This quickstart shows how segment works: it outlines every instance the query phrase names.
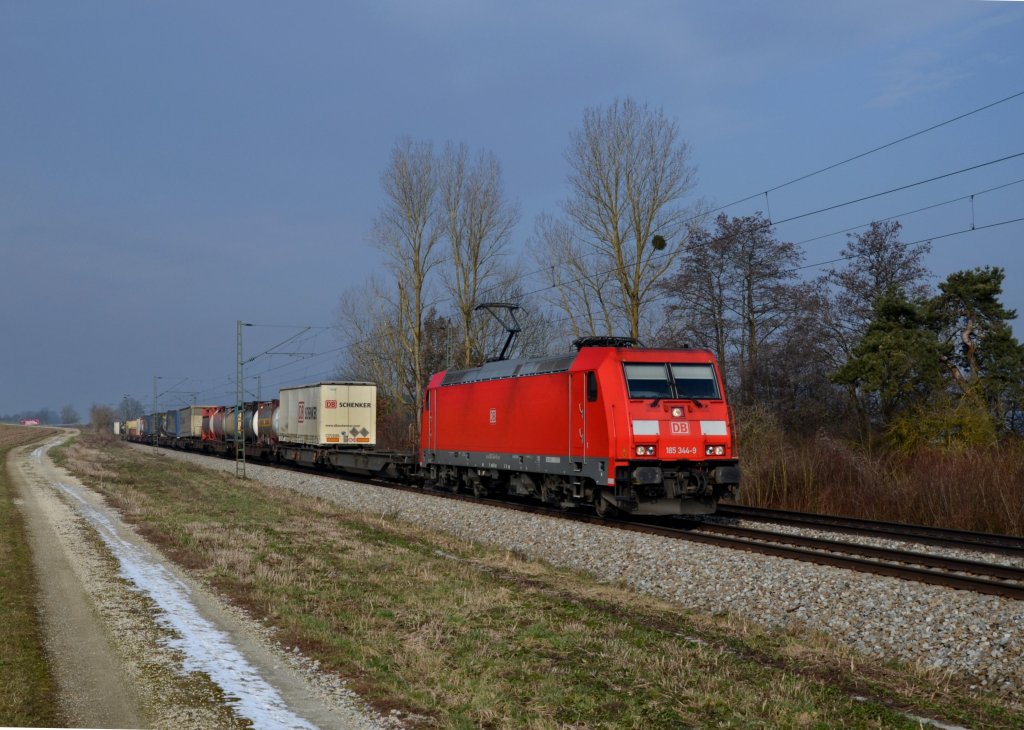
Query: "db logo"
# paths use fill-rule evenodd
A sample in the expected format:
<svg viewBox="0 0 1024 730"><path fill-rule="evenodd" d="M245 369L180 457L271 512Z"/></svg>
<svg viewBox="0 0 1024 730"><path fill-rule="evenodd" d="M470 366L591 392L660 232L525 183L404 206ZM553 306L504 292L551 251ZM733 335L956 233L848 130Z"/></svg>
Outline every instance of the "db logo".
<svg viewBox="0 0 1024 730"><path fill-rule="evenodd" d="M325 409L337 409L337 400L325 400L324 405Z"/></svg>
<svg viewBox="0 0 1024 730"><path fill-rule="evenodd" d="M684 421L673 421L671 424L671 433L679 435L689 435L690 431L688 422Z"/></svg>

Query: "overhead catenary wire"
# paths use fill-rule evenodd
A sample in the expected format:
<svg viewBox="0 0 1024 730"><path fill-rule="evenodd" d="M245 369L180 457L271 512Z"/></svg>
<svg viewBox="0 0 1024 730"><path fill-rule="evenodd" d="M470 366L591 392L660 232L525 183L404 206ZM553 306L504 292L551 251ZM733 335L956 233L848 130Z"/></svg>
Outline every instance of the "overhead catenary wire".
<svg viewBox="0 0 1024 730"><path fill-rule="evenodd" d="M793 216L779 221L772 221L768 220L752 229L753 231L766 230L781 224L802 219L848 206L860 202L936 181L1019 157L1024 156L1024 152L1018 153L946 173L935 177L896 187L889 190L862 197ZM524 298L566 285L578 283L587 280L593 276L601 276L615 273L623 267L617 266L609 269L596 271L591 274L557 282L523 293ZM647 261L656 261L672 254L666 253L652 255ZM996 186L988 191L998 190L1006 186Z"/></svg>
<svg viewBox="0 0 1024 730"><path fill-rule="evenodd" d="M899 242L900 246L904 248L971 233L987 229L1018 223L1024 223L1024 217L1013 218L981 226L964 228L959 230L947 232L913 241ZM862 258L866 254L856 254L854 255L843 255L835 258L784 269L781 273L796 273L800 271L819 267L834 263ZM644 300L648 304L666 300L671 298L672 294L665 294L661 296L654 296ZM566 315L549 320L553 323L566 323L572 321L572 316Z"/></svg>
<svg viewBox="0 0 1024 730"><path fill-rule="evenodd" d="M822 213L827 212L858 203L916 187L933 182L1024 156L1024 152L1020 152L960 169L877 193L865 196L852 200L811 211L777 221L772 222L772 225L779 225Z"/></svg>
<svg viewBox="0 0 1024 730"><path fill-rule="evenodd" d="M691 221L759 197L768 194L883 150L1023 96L1023 90L951 118L779 184L762 191L702 213ZM806 218L936 181L1020 157L1024 151L983 163L825 207L773 222L769 220L765 227L769 227ZM933 236L913 242L902 243L907 246L1021 222L1023 217L977 226L973 220L973 207L971 227ZM308 364L309 360L340 352L354 345L371 343L369 339L353 341L345 345L319 353L302 354L301 359L263 370L258 375L284 370L300 364ZM970 198L973 204L974 197L1022 182L1018 180L998 186L879 220L889 220ZM522 294L523 298L588 278L580 277L564 281L560 281ZM793 271L814 268L849 259L849 255L795 267ZM861 228L858 226L798 242L802 244ZM620 267L616 267L596 274L612 274ZM293 327L290 325L259 325L263 327ZM330 326L316 326L321 330L335 328ZM551 320L557 322L570 319L566 317ZM268 351L252 358L274 353ZM333 371L324 371L321 375L329 375ZM668 254L652 256L652 260ZM234 381L229 378L226 386ZM492 290L486 287L483 292Z"/></svg>
<svg viewBox="0 0 1024 730"><path fill-rule="evenodd" d="M1013 224L1024 222L1024 216L993 223L946 232L913 241L900 242L900 246L907 247ZM834 258L793 267L786 270L793 273L847 260L858 259L858 255L845 255ZM370 338L348 342L344 345L318 353L311 354L310 359L317 358L340 352L355 346L363 346L371 344ZM229 378L221 387L219 391L214 387L202 392L213 394L219 392L227 394L233 392L233 380ZM335 368L308 373L308 378L331 377L337 372ZM283 365L265 370L262 374L291 367L298 363L290 362ZM570 315L551 319L551 323L564 323L572 320ZM662 301L672 296L667 294L663 296L647 299L648 303ZM277 383L284 383L283 379L278 379Z"/></svg>
<svg viewBox="0 0 1024 730"><path fill-rule="evenodd" d="M884 222L902 218L969 199L972 201L972 222L973 220L973 201L975 197L1023 183L1024 177L1019 179L969 194L900 213L891 215L881 218L877 218L870 222L854 226L794 242L795 245L802 245L845 233L851 232L868 226L873 222Z"/></svg>
<svg viewBox="0 0 1024 730"><path fill-rule="evenodd" d="M1024 96L1024 90L1022 90L958 115L865 151L771 187L709 210L704 210L683 222L687 224L691 224L701 219L736 205L764 196L769 219L771 215L768 205L768 194L871 155L979 113ZM526 275L531 276L540 273L544 270L538 270ZM491 291L494 287L484 289L484 293Z"/></svg>
<svg viewBox="0 0 1024 730"><path fill-rule="evenodd" d="M855 201L849 201L795 216L786 220L805 218L827 210L831 210L866 199L876 198L889 193L920 185L1024 155L1023 152L947 173L931 178L860 198ZM318 353L302 353L302 359L267 368L252 376L262 375L287 369L307 360L341 352L350 347L371 344L369 339L352 341L344 345ZM909 246L930 241L939 240L974 231L979 231L1020 222L1024 219L1016 218L978 226L973 221L970 227L940 234L912 242L906 242L901 245ZM927 206L905 213L878 220L891 220L898 217L979 196L1009 187L1024 182L1024 178L983 189L970 194ZM522 293L525 298L566 285L580 282L590 277L583 276L548 285ZM848 255L794 267L793 272L819 267L849 259ZM825 237L864 227L870 224L863 224L852 228L813 238L800 243L810 242ZM320 331L333 328L329 326L316 326L296 325L296 326ZM765 221L759 228L770 228L785 221ZM592 275L614 274L618 267L597 272ZM303 331L287 339L286 342L294 340L307 332ZM570 317L554 318L555 323L569 321ZM234 383L234 379L228 379L224 387ZM266 326L289 327L289 325L259 325ZM663 257L668 254L659 254L651 259ZM308 336L311 341L319 332ZM271 347L264 354L273 354ZM653 298L646 301L657 301L661 298ZM330 370L320 374L330 374Z"/></svg>
<svg viewBox="0 0 1024 730"><path fill-rule="evenodd" d="M351 341L341 346L328 349L322 352L301 353L301 360L288 362L261 370L254 377L288 369L310 360L341 352L351 347L372 344L369 339ZM971 226L965 228L938 234L910 242L900 242L902 246L907 247L923 243L1022 222L1024 218L1015 218L978 226L973 220ZM973 193L879 220L890 220L917 212L964 200L1006 188L1024 182L1024 178L980 190ZM310 326L304 325L295 325L306 329L287 339L286 342L296 340L308 330L319 330L303 339L298 339L298 345L307 340L315 340L321 331L335 328L327 325ZM802 265L791 269L794 272L815 268L857 257L843 256ZM523 293L524 298L568 284L579 282L588 277L579 277L566 281L562 281ZM215 386L198 392L203 395L207 393L225 392L234 385L234 379L230 377L223 381L220 387ZM945 174L929 180L939 179L1024 154L1019 154ZM870 225L863 225L813 238L799 243L805 243ZM333 368L308 375L308 377L326 377L334 374L337 369ZM571 321L571 317L567 316L550 320L554 323ZM779 224L766 221L762 227L769 228ZM658 301L666 297L656 297L646 300L650 303ZM814 214L814 211L794 217L801 218ZM292 327L288 325L260 325L263 326ZM892 190L905 189L910 186L901 186ZM264 354L274 354L271 347ZM878 197L886 193L880 193L867 197ZM615 269L597 273L614 273ZM928 181L921 181L910 185L918 185ZM833 209L843 204L827 208Z"/></svg>
<svg viewBox="0 0 1024 730"><path fill-rule="evenodd" d="M1024 217L1017 217L1019 218L1010 219L979 226L972 225L963 229L936 235L909 242L900 242L900 246L907 247L944 239L963 234L970 233L1017 223L1024 222ZM810 268L814 268L841 261L853 258L857 258L857 256L840 256L840 257L824 261L804 265L791 269L793 272Z"/></svg>
<svg viewBox="0 0 1024 730"><path fill-rule="evenodd" d="M1020 91L964 113L873 148L771 187L765 190L728 203L706 212L705 214L714 213L776 191L852 162L953 123L1017 98L1024 96L1024 91Z"/></svg>

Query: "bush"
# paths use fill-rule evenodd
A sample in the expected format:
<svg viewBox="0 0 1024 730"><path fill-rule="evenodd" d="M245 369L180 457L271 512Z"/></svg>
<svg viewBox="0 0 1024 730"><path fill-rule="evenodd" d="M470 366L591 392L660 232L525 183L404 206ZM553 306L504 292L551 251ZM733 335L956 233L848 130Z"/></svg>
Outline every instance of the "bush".
<svg viewBox="0 0 1024 730"><path fill-rule="evenodd" d="M807 438L787 438L761 411L741 414L746 419L737 429L740 437L742 470L741 501L750 505L947 527L951 528L1024 535L1024 443L1018 440L1006 443L968 446L967 435L984 434L984 430L959 432L962 437L951 439L951 446L917 442L911 450L905 440L903 448L874 452L822 434Z"/></svg>
<svg viewBox="0 0 1024 730"><path fill-rule="evenodd" d="M924 449L941 449L945 451L961 451L983 447L994 447L998 441L996 428L987 406L977 398L967 397L920 405L907 414L894 420L887 433L887 438L893 447L905 454L911 454Z"/></svg>

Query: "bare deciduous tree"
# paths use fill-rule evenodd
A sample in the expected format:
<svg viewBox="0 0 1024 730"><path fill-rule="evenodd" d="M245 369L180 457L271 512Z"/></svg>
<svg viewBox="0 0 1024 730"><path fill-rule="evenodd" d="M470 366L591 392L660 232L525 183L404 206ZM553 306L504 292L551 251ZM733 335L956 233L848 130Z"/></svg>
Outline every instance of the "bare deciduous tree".
<svg viewBox="0 0 1024 730"><path fill-rule="evenodd" d="M395 277L397 293L395 311L397 328L392 332L412 367L413 381L410 394L414 413L418 413L422 405L424 382L424 370L422 360L425 312L430 308L428 277L441 258L439 243L443 232L437 221L438 193L438 178L432 145L404 138L395 144L390 163L382 175L382 183L387 199L374 222L374 237L376 245L389 259L388 265Z"/></svg>
<svg viewBox="0 0 1024 730"><path fill-rule="evenodd" d="M122 400L118 408L118 415L120 419L125 421L141 417L147 411L140 401L133 397L125 395Z"/></svg>
<svg viewBox="0 0 1024 730"><path fill-rule="evenodd" d="M670 297L665 319L659 338L662 344L674 346L690 345L710 349L715 352L728 388L733 356L734 334L738 328L738 321L730 302L734 286L730 262L730 239L714 236L703 228L694 227L688 238L688 243L681 255L677 273L660 281L658 285L659 290Z"/></svg>
<svg viewBox="0 0 1024 730"><path fill-rule="evenodd" d="M914 300L926 298L930 293L925 281L930 275L923 258L932 250L929 243L908 245L899 240L901 225L897 220L871 222L869 228L858 235L848 234L846 246L843 251L844 266L830 268L820 281L832 292L826 306L821 310L822 321L827 329L832 371L837 372L848 364L865 335L873 318L876 303L884 297L901 296ZM880 419L878 399L861 389L847 384L848 399L858 415L863 435L867 435L871 421Z"/></svg>
<svg viewBox="0 0 1024 730"><path fill-rule="evenodd" d="M551 264L567 269L554 279L577 282L586 281L593 292L601 291L600 316L590 320L591 326L604 325L610 335L620 326L637 339L648 327L645 318L655 282L675 264L687 231L686 221L692 214L681 204L694 184L695 172L689 161L689 148L680 138L677 124L662 114L627 98L602 109L592 108L585 110L582 127L573 133L568 153L570 196L563 206L573 236L556 235L542 238L542 245L559 244ZM567 295L571 309L564 310L576 327L587 322L578 318L580 302ZM600 278L610 274L608 285ZM548 225L547 233L559 233ZM655 246L655 234L661 237Z"/></svg>
<svg viewBox="0 0 1024 730"><path fill-rule="evenodd" d="M762 351L793 319L801 301L808 301L793 282L796 277L794 269L802 259L802 254L793 244L778 241L773 234L770 222L759 214L732 218L720 213L714 232L694 232L680 262L678 274L660 284L660 289L671 297L666 313L678 338L714 349L730 381L739 381L741 401L753 403L762 378L761 365Z"/></svg>
<svg viewBox="0 0 1024 730"><path fill-rule="evenodd" d="M573 339L586 335L599 334L616 334L616 325L620 320L614 290L613 272L605 266L594 265L594 260L578 243L569 222L545 214L537 218L532 246L533 256L545 285L544 296L555 309L564 315L563 330L569 330Z"/></svg>
<svg viewBox="0 0 1024 730"><path fill-rule="evenodd" d="M411 407L415 394L416 378L412 359L408 356L406 348L408 336L400 328L399 302L396 291L373 277L364 285L346 292L341 298L337 318L338 328L346 344L343 357L338 367L339 378L370 381L377 385L378 407L378 443L384 448L411 448L415 443L416 414Z"/></svg>
<svg viewBox="0 0 1024 730"><path fill-rule="evenodd" d="M90 427L97 433L113 435L113 424L116 419L116 412L110 406L93 404L90 409Z"/></svg>
<svg viewBox="0 0 1024 730"><path fill-rule="evenodd" d="M741 377L741 392L744 402L753 403L761 374L761 350L766 345L794 314L795 297L792 282L796 277L794 269L802 260L803 254L791 243L781 242L776 239L767 220L759 214L729 219L722 214L717 220L718 235L731 241L731 260L738 287L731 305L741 324L740 349Z"/></svg>
<svg viewBox="0 0 1024 730"><path fill-rule="evenodd" d="M826 272L825 281L834 291L830 325L834 332L838 364L845 362L857 342L863 337L872 318L874 304L881 296L902 292L911 300L927 297L930 293L925 281L931 274L922 261L932 248L929 243L906 245L899 240L901 225L898 221L873 221L867 230L857 235L849 234L843 256L846 262L842 268L831 268Z"/></svg>
<svg viewBox="0 0 1024 730"><path fill-rule="evenodd" d="M501 167L494 155L484 151L471 160L466 145L448 144L439 165L439 180L444 220L444 230L450 246L451 264L447 269L445 278L463 334L458 364L464 368L480 357L486 322L474 317L474 311L482 291L497 288L505 270L501 265L512 230L519 219L519 208L505 200L501 176Z"/></svg>
<svg viewBox="0 0 1024 730"><path fill-rule="evenodd" d="M61 409L60 416L60 423L65 425L78 423L80 419L78 413L75 408L70 405L66 405Z"/></svg>

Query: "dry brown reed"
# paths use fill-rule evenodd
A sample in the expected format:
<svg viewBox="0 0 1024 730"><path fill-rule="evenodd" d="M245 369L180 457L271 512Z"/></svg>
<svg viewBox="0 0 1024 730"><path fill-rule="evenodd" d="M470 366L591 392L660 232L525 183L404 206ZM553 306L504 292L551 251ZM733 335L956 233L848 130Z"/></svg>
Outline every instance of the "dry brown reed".
<svg viewBox="0 0 1024 730"><path fill-rule="evenodd" d="M972 450L950 451L934 448L921 449L910 455L887 451L875 453L824 435L801 439L788 439L769 429L745 438L742 451L743 477L741 502L752 505L1024 536L1024 444L1012 443Z"/></svg>

